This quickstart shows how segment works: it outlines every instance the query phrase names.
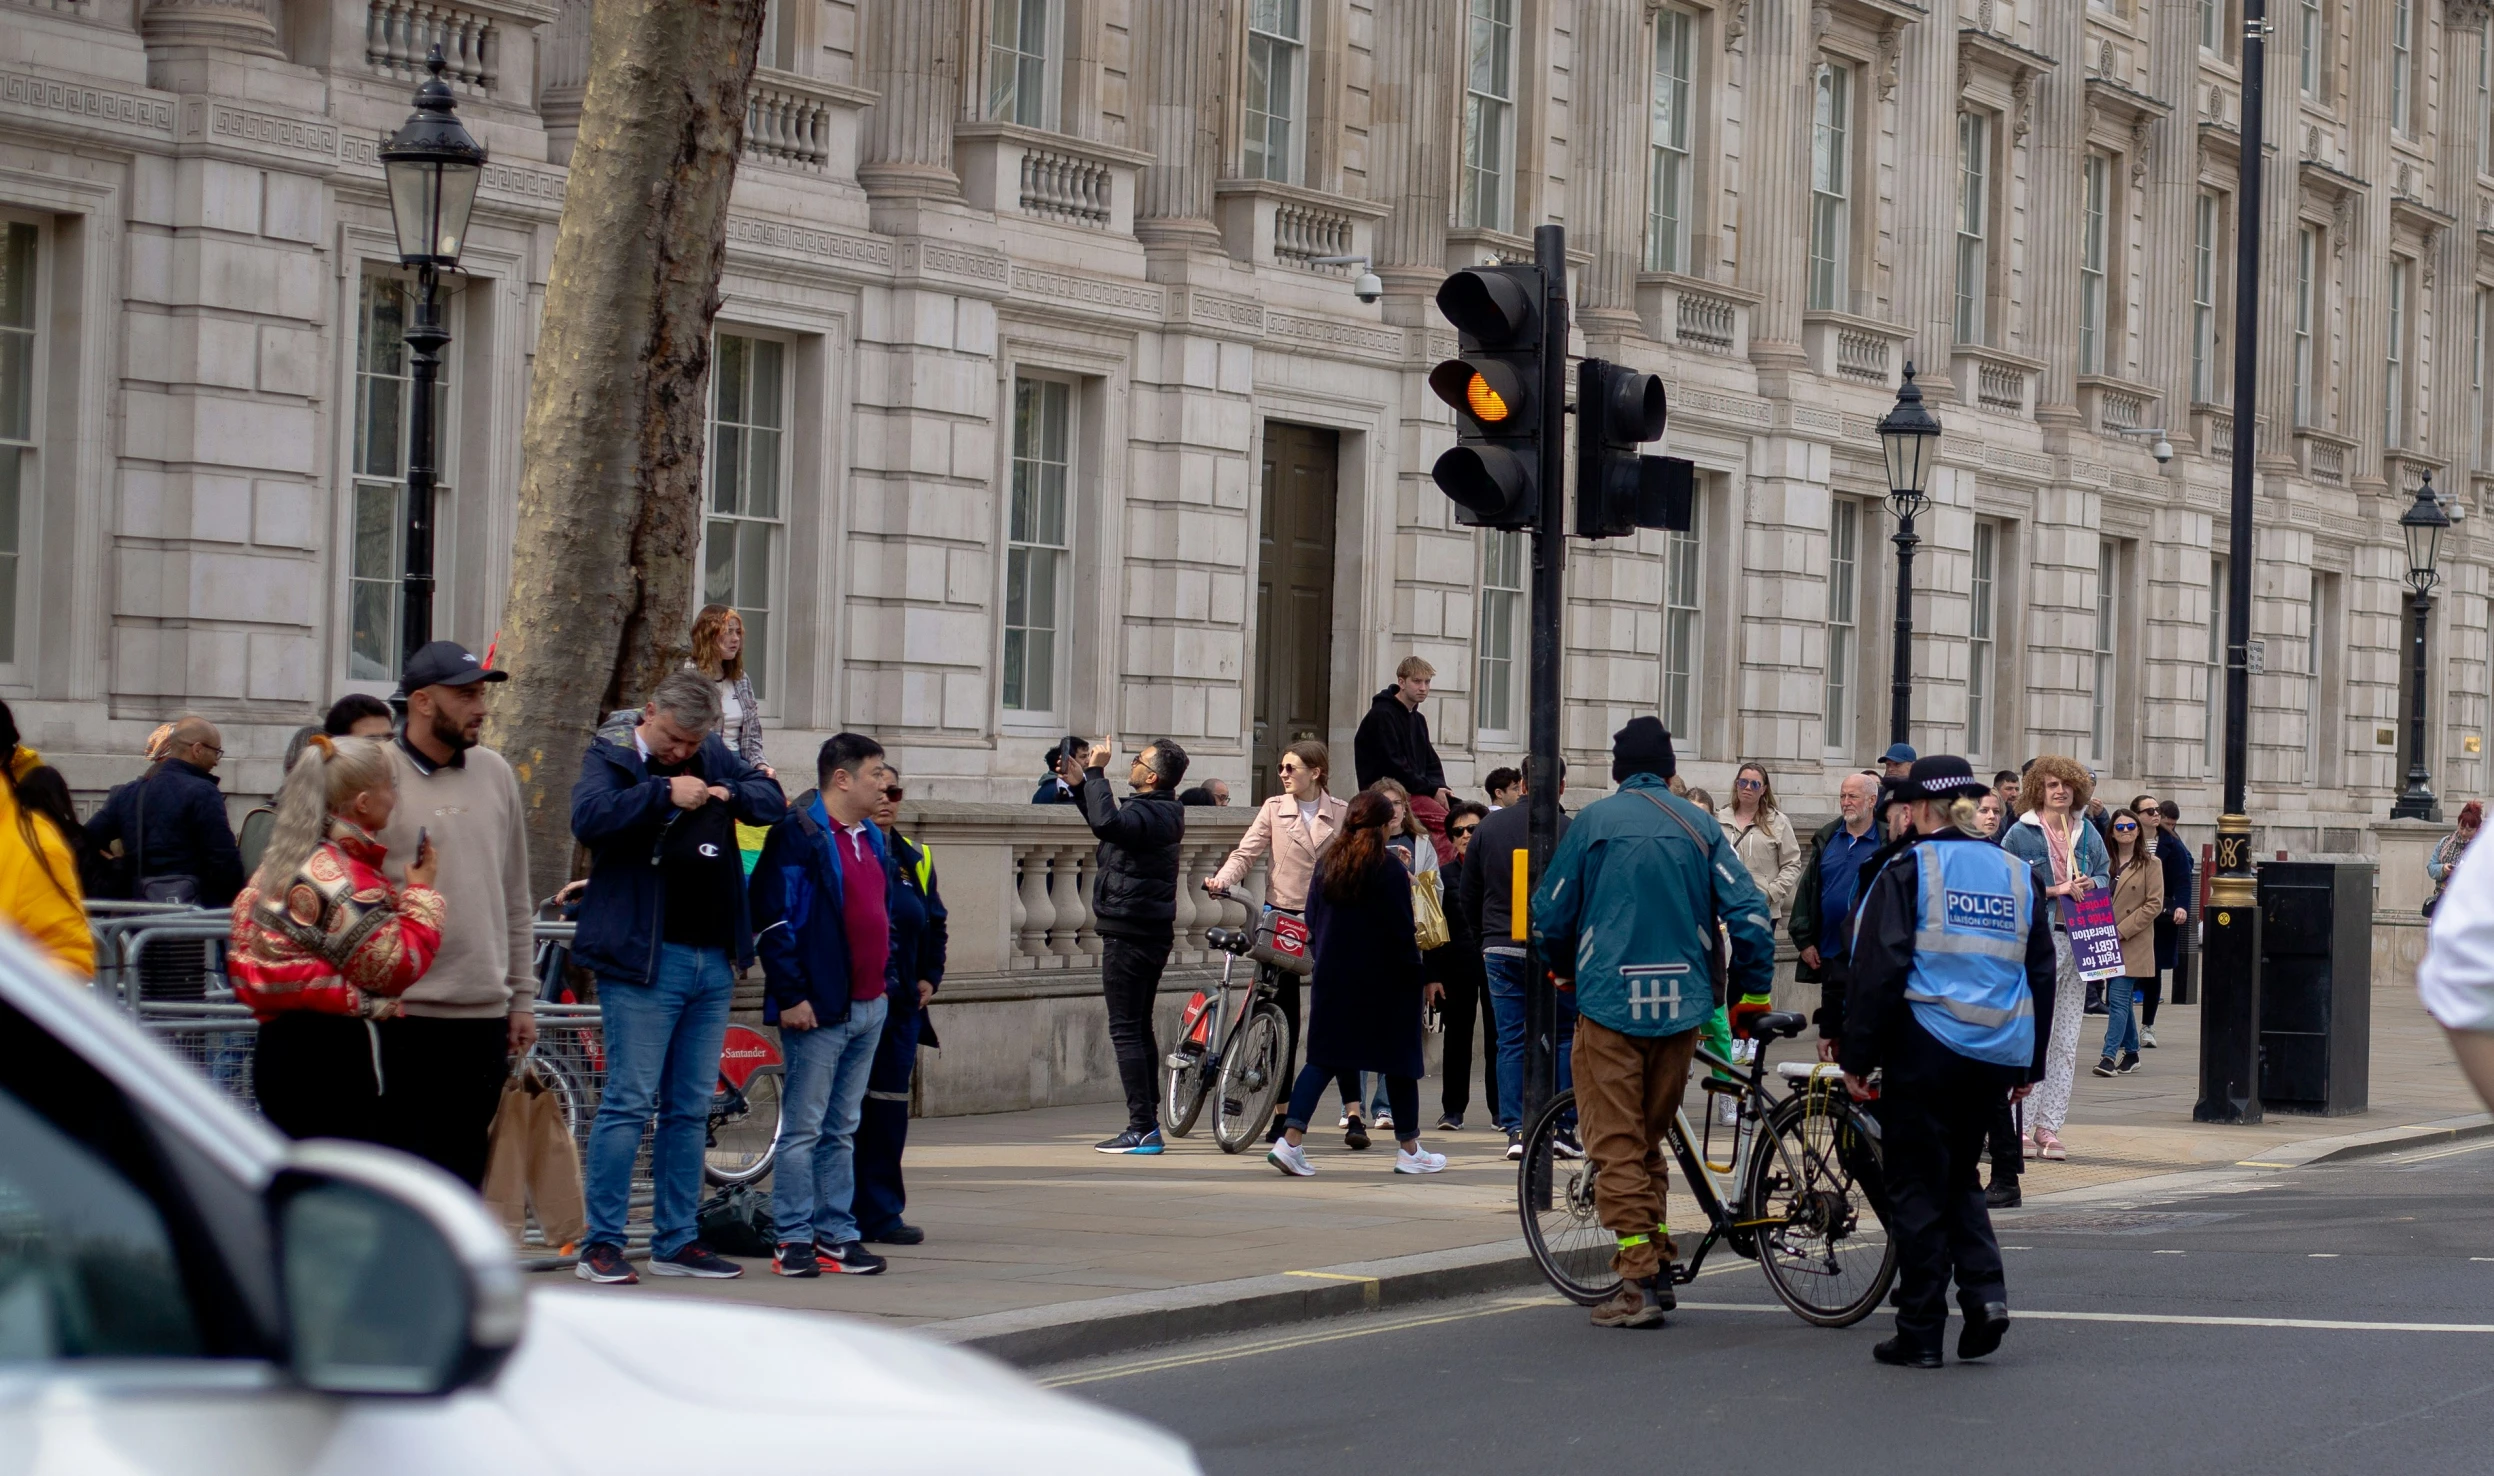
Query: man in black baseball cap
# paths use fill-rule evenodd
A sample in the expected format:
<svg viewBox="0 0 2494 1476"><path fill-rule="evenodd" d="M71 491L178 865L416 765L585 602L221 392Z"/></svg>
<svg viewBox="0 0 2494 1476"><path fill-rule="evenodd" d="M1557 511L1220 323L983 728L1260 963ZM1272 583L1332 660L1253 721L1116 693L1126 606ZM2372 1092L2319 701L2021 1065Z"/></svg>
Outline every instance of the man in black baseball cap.
<svg viewBox="0 0 2494 1476"><path fill-rule="evenodd" d="M391 750L400 802L378 838L388 851L384 870L398 881L427 833L438 857L437 883L447 905L440 950L430 969L402 998L403 1015L379 1024L384 1083L383 1131L387 1141L479 1186L485 1172L488 1135L512 1055L535 1041L532 915L523 818L515 777L501 756L479 746L488 685L509 679L454 641L422 645L406 661L400 686L406 717Z"/></svg>

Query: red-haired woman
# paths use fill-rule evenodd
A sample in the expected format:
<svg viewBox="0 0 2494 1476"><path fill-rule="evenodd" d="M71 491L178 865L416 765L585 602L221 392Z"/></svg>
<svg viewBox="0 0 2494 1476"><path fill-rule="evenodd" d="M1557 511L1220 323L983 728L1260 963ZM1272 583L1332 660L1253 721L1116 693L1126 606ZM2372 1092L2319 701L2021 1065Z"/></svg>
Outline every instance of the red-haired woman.
<svg viewBox="0 0 2494 1476"><path fill-rule="evenodd" d="M1351 799L1340 835L1321 854L1307 897L1314 958L1306 1061L1292 1090L1284 1137L1266 1156L1286 1176L1313 1175L1302 1147L1305 1129L1327 1085L1345 1071L1371 1070L1383 1073L1400 1146L1393 1171L1406 1174L1433 1174L1445 1168L1445 1157L1422 1149L1418 1135L1418 1079L1422 1073L1423 968L1414 933L1410 874L1387 847L1387 831L1395 819L1395 805L1373 789Z"/></svg>

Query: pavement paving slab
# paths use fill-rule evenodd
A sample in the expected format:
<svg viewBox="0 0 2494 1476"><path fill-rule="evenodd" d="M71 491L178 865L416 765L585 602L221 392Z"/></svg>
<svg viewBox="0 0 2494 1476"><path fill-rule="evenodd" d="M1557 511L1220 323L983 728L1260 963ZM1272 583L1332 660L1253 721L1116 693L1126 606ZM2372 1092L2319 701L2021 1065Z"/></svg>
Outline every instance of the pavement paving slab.
<svg viewBox="0 0 2494 1476"><path fill-rule="evenodd" d="M1085 1351L1109 1351L1116 1337L1165 1336L1225 1297L1282 1317L1299 1305L1339 1310L1339 1300L1274 1298L1267 1278L1291 1276L1355 1288L1367 1273L1339 1269L1387 1262L1386 1288L1444 1284L1436 1257L1454 1253L1481 1267L1522 1258L1504 1139L1483 1120L1461 1133L1424 1132L1428 1146L1449 1156L1443 1175L1396 1176L1390 1139L1353 1153L1329 1126L1309 1135L1314 1179L1282 1177L1257 1152L1222 1154L1203 1125L1158 1157L1107 1157L1090 1147L1118 1126L1119 1108L1102 1105L914 1121L908 1150L909 1218L928 1232L924 1246L879 1248L891 1259L886 1275L785 1280L759 1260L736 1282L646 1279L636 1292L713 1297L851 1314L899 1325L958 1324L938 1334L990 1346L998 1327L975 1319L1010 1318L1000 1350L1028 1355L1046 1340L1029 1330L1050 1322L1125 1330ZM2166 1004L2140 1072L2107 1080L2089 1074L2104 1022L2086 1017L2065 1162L2028 1164L2024 1186L2029 1206L2119 1198L2440 1135L2492 1130L2410 987L2377 986L2372 1003L2370 1109L2344 1118L2271 1114L2258 1126L2193 1124L2198 1058L2198 1008ZM1122 1300L1185 1293L1192 1311ZM1781 1045L1779 1057L1809 1047L1807 1040Z"/></svg>

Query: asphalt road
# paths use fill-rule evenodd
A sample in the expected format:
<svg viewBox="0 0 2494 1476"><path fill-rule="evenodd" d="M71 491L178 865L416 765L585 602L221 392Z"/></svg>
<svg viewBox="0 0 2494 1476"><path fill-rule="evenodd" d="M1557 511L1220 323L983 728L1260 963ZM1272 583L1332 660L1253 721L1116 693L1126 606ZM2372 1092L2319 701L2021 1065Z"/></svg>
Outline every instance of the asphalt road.
<svg viewBox="0 0 2494 1476"><path fill-rule="evenodd" d="M1583 1310L1542 1296L1493 1296L1036 1371L1045 1381L1157 1422L1192 1440L1208 1473L1432 1473L1727 1471L2113 1473L2494 1472L2494 1138L2348 1164L2244 1176L2238 1187L2120 1210L2032 1208L2001 1217L2015 1324L2001 1353L1978 1363L1917 1372L1874 1365L1869 1347L1893 1329L1886 1309L1850 1330L1812 1329L1774 1304L1755 1265L1711 1259L1663 1330L1593 1330Z"/></svg>

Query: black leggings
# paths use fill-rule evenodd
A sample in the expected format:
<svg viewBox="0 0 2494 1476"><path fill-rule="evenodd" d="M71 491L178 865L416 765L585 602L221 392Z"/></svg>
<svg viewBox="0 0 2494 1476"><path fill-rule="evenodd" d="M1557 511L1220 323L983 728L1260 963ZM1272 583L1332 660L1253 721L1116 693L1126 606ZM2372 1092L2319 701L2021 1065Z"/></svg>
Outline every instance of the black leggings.
<svg viewBox="0 0 2494 1476"><path fill-rule="evenodd" d="M1346 1075L1356 1084L1357 1070L1343 1071L1311 1061L1301 1069L1291 1093L1286 1125L1304 1130L1327 1085ZM1398 1140L1409 1141L1418 1137L1418 1078L1386 1074L1385 1079L1389 1108L1394 1118Z"/></svg>
<svg viewBox="0 0 2494 1476"><path fill-rule="evenodd" d="M2136 1002L2141 1029L2153 1029L2162 990L2162 974L2132 981L2136 987Z"/></svg>

